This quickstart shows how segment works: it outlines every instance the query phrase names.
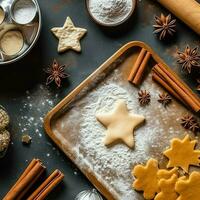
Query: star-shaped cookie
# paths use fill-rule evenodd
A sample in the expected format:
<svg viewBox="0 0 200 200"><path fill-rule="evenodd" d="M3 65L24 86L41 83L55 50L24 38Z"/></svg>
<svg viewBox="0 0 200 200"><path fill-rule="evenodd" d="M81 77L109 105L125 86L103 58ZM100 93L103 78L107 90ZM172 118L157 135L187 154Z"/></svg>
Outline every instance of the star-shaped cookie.
<svg viewBox="0 0 200 200"><path fill-rule="evenodd" d="M196 150L194 149L197 142L196 140L191 140L189 135L186 135L183 140L181 140L177 138L172 139L171 143L171 147L163 153L165 156L169 158L169 162L168 163L167 168L174 167L178 167L182 168L187 174L190 165L199 166L200 160L200 150Z"/></svg>
<svg viewBox="0 0 200 200"><path fill-rule="evenodd" d="M176 199L179 200L199 200L200 198L199 196L200 192L200 173L195 171L193 172L192 172L188 179L186 179L178 180L175 186L176 193L177 192L178 192L180 196Z"/></svg>
<svg viewBox="0 0 200 200"><path fill-rule="evenodd" d="M74 51L80 52L81 50L80 39L84 36L87 31L86 29L75 27L69 16L66 20L63 27L56 27L51 29L52 33L59 39L58 50L59 53L61 53L69 49L76 50Z"/></svg>
<svg viewBox="0 0 200 200"><path fill-rule="evenodd" d="M116 103L114 111L110 113L104 114L97 114L96 117L98 121L104 125L107 129L106 133L105 131L106 137L105 135L104 143L105 145L109 145L117 141L123 141L128 147L133 148L134 146L133 130L145 120L144 116L138 115L129 114L126 103L122 100L118 100Z"/></svg>

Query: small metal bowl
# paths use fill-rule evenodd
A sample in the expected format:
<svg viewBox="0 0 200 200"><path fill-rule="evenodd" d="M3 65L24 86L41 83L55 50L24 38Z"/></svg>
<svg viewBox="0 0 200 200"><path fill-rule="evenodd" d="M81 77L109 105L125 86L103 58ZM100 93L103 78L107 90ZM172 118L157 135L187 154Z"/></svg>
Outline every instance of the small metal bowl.
<svg viewBox="0 0 200 200"><path fill-rule="evenodd" d="M24 44L24 37L23 33L19 30L17 30L13 29L13 30L8 31L3 34L1 39L0 42L0 46L1 52L10 57L14 56L20 52L23 48ZM10 54L6 53L5 48L6 47L8 46L6 45L7 46L3 45L2 44L2 40L6 34L12 33L10 32L15 32L15 34L17 33L19 38L20 36L22 40L21 46L20 44L19 48L20 47L17 52L14 53L14 52ZM13 44L13 41L12 42Z"/></svg>
<svg viewBox="0 0 200 200"><path fill-rule="evenodd" d="M39 5L37 0L32 0L36 6L36 15L33 20L29 23L24 25L17 23L13 19L11 15L11 12L12 4L15 3L15 0L5 0L1 2L0 1L0 6L2 7L5 12L6 16L4 22L0 26L4 26L6 24L10 24L16 27L16 30L20 30L26 39L24 42L24 45L20 52L19 51L16 55L10 56L5 55L4 53L0 48L0 54L1 56L0 61L0 65L4 65L13 63L21 59L29 53L36 43L40 35L42 23L41 17L41 13ZM25 32L31 29L29 28L32 27L32 35L30 36L26 36ZM14 27L13 30L15 29Z"/></svg>
<svg viewBox="0 0 200 200"><path fill-rule="evenodd" d="M124 23L130 19L134 12L136 7L136 0L132 0L132 4L133 2L132 7L130 13L125 18L119 22L111 24L105 23L102 22L96 19L91 12L90 8L89 7L89 1L91 0L85 0L86 7L89 14L89 15L94 22L102 26L107 27L115 27L120 25Z"/></svg>
<svg viewBox="0 0 200 200"><path fill-rule="evenodd" d="M4 13L3 14L3 17L1 21L0 19L0 25L4 22L6 15L6 13L4 9L2 9L4 8L0 6L0 12Z"/></svg>
<svg viewBox="0 0 200 200"><path fill-rule="evenodd" d="M31 20L24 23L22 23L16 20L18 19L15 18L14 11L15 13L14 9L16 5L19 0L14 0L11 6L10 10L10 14L12 19L16 24L23 25L27 25L32 23L36 16L37 12L37 6L35 1L34 0L30 0L34 6L35 8L35 13Z"/></svg>

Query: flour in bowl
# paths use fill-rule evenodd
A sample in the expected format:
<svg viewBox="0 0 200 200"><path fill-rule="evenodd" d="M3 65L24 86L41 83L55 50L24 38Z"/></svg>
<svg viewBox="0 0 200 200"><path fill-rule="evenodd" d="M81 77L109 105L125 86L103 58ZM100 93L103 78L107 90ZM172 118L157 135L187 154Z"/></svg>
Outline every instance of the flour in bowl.
<svg viewBox="0 0 200 200"><path fill-rule="evenodd" d="M91 13L96 20L103 23L110 24L114 24L118 23L122 21L129 15L132 10L133 4L133 0L89 0L89 8Z"/></svg>

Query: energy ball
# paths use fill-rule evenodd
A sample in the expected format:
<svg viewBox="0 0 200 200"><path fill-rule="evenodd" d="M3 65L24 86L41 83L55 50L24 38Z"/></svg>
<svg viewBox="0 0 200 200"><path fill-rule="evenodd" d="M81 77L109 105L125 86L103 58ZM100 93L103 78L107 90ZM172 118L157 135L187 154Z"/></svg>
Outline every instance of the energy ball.
<svg viewBox="0 0 200 200"><path fill-rule="evenodd" d="M10 142L10 133L6 130L1 130L0 133L0 157L3 157L5 154Z"/></svg>
<svg viewBox="0 0 200 200"><path fill-rule="evenodd" d="M6 111L2 108L0 106L0 130L5 129L8 125L10 120L8 115Z"/></svg>

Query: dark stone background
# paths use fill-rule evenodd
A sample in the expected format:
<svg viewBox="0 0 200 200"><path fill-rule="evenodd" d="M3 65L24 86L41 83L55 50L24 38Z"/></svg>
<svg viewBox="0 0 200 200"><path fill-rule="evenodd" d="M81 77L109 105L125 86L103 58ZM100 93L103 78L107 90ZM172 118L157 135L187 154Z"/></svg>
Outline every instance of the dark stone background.
<svg viewBox="0 0 200 200"><path fill-rule="evenodd" d="M57 168L64 172L65 176L64 182L55 189L48 199L65 200L70 200L74 199L75 195L82 190L92 188L92 186L70 161L54 144L45 133L43 129L42 119L46 113L82 81L102 63L124 44L132 40L140 40L145 42L151 46L159 55L162 58L184 78L194 89L195 85L195 80L193 76L187 76L180 71L180 67L176 63L174 57L177 49L184 50L187 43L192 46L199 45L199 36L178 20L177 23L177 33L173 40L166 42L159 41L152 33L152 27L154 16L162 12L169 13L153 0L142 0L138 1L136 12L130 21L124 25L116 29L104 29L95 24L90 18L86 10L84 0L39 0L42 13L42 21L43 25L41 35L37 44L30 54L20 61L14 64L5 66L0 66L0 102L8 111L11 117L11 123L9 129L12 134L12 143L5 157L0 160L0 198L1 200L28 163L33 158L40 158L46 166L48 174ZM76 26L85 27L88 31L86 37L81 41L82 49L82 53L78 53L70 51L60 55L56 52L58 42L50 31L50 28L57 26L62 26L67 16L71 17ZM68 65L67 71L70 75L70 79L64 81L62 89L58 89L52 85L48 87L45 86L45 78L44 68L50 65L55 57L60 63ZM24 133L29 133L33 139L32 144L28 147L21 144L21 135Z"/></svg>

